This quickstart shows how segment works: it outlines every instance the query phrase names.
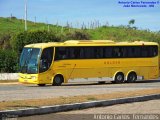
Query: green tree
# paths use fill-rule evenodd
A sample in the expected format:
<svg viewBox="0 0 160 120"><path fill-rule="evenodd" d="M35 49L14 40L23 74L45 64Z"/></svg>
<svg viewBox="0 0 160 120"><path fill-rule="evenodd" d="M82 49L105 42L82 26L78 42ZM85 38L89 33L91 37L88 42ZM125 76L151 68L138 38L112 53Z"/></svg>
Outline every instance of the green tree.
<svg viewBox="0 0 160 120"><path fill-rule="evenodd" d="M129 25L133 25L135 23L135 19L132 19L129 21Z"/></svg>

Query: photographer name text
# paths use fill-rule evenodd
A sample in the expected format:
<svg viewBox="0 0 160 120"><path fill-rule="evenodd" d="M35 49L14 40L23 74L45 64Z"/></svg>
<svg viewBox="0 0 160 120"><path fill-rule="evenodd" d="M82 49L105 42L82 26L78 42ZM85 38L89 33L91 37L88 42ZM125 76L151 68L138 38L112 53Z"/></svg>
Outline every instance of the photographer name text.
<svg viewBox="0 0 160 120"><path fill-rule="evenodd" d="M155 1L129 1L123 0L125 1L118 1L118 4L125 8L130 8L128 7L137 8L138 7L143 8L147 8L147 7L151 8L158 7L160 5L160 1L159 0Z"/></svg>

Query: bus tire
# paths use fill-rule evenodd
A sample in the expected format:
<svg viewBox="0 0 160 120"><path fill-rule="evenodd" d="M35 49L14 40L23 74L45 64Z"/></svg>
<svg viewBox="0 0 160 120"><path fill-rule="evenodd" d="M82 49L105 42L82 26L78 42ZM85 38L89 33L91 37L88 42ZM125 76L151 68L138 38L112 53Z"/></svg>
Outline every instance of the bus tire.
<svg viewBox="0 0 160 120"><path fill-rule="evenodd" d="M54 78L52 85L55 86L61 86L62 83L64 79L62 75L56 75Z"/></svg>
<svg viewBox="0 0 160 120"><path fill-rule="evenodd" d="M117 73L115 76L114 83L117 83L115 84L119 83L123 83L124 81L124 74L121 72Z"/></svg>
<svg viewBox="0 0 160 120"><path fill-rule="evenodd" d="M136 81L137 79L137 74L134 72L130 72L127 77L127 83L132 83Z"/></svg>
<svg viewBox="0 0 160 120"><path fill-rule="evenodd" d="M38 86L45 86L47 84L38 84Z"/></svg>

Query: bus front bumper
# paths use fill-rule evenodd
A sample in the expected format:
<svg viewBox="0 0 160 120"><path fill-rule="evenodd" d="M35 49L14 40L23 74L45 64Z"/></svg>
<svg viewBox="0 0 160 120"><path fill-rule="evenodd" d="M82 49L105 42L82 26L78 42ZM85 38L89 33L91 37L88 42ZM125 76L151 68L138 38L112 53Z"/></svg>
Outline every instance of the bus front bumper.
<svg viewBox="0 0 160 120"><path fill-rule="evenodd" d="M19 81L20 83L29 84L39 84L38 78L38 74L25 74L19 73Z"/></svg>

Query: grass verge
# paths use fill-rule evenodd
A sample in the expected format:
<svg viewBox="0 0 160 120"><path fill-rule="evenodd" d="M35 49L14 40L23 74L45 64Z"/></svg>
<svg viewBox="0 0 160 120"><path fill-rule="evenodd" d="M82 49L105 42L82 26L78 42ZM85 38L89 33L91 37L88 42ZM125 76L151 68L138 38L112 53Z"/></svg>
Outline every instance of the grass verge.
<svg viewBox="0 0 160 120"><path fill-rule="evenodd" d="M49 106L65 104L76 103L92 101L97 100L104 100L113 99L129 97L140 96L155 94L160 94L160 89L149 89L147 90L139 90L123 92L117 92L105 94L86 95L75 96L69 97L62 97L62 96L57 98L53 98L39 99L21 100L11 101L4 101L0 102L0 110L8 110L24 108L37 107L37 108L41 106Z"/></svg>

